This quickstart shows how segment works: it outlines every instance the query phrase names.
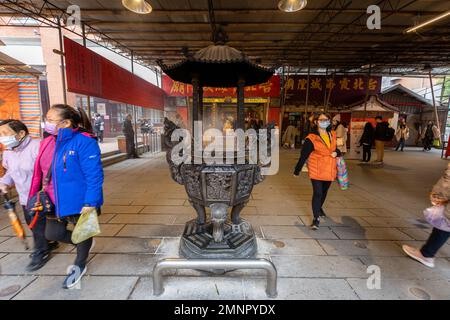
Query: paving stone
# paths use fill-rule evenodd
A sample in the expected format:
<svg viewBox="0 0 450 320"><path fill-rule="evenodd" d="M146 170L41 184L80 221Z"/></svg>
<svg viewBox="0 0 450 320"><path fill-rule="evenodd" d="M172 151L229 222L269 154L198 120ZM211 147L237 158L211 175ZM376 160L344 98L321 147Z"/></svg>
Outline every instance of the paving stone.
<svg viewBox="0 0 450 320"><path fill-rule="evenodd" d="M327 254L322 248L316 240L302 239L279 239L277 240L270 240L271 247L269 253L271 256L278 255L325 255Z"/></svg>
<svg viewBox="0 0 450 320"><path fill-rule="evenodd" d="M436 258L435 263L435 268L429 268L410 258L405 255L404 257L360 257L361 261L366 265L376 265L380 267L382 278L389 279L421 279L425 280L450 279L450 262L444 259Z"/></svg>
<svg viewBox="0 0 450 320"><path fill-rule="evenodd" d="M102 213L99 217L98 215L98 219L100 223L109 223L112 218L116 216L116 214L106 214Z"/></svg>
<svg viewBox="0 0 450 320"><path fill-rule="evenodd" d="M408 219L395 218L379 217L364 217L363 219L368 222L371 226L376 227L396 227L407 228L414 227L413 221Z"/></svg>
<svg viewBox="0 0 450 320"><path fill-rule="evenodd" d="M185 200L183 199L160 199L156 198L154 199L137 199L132 202L132 205L157 206L180 206L184 205Z"/></svg>
<svg viewBox="0 0 450 320"><path fill-rule="evenodd" d="M30 254L33 250L33 239L30 237L28 237L27 240L29 247L28 251L25 247L24 248L23 242L16 238L8 238L10 239L1 243L0 244L0 252L9 253L26 253ZM74 247L72 245L60 244L58 248L59 249L54 250L54 252L68 252L72 251Z"/></svg>
<svg viewBox="0 0 450 320"><path fill-rule="evenodd" d="M257 224L261 226L265 225L274 226L280 226L297 225L301 225L303 224L299 217L300 216L247 216L249 217L243 216L243 218L252 224Z"/></svg>
<svg viewBox="0 0 450 320"><path fill-rule="evenodd" d="M366 270L367 268L358 258L352 257L320 256L275 256L271 258L277 269L280 277L313 278L335 278L358 277L366 277Z"/></svg>
<svg viewBox="0 0 450 320"><path fill-rule="evenodd" d="M161 243L161 239L150 239L130 238L104 237L102 238L97 238L92 253L155 253L157 248Z"/></svg>
<svg viewBox="0 0 450 320"><path fill-rule="evenodd" d="M102 213L111 213L116 214L121 213L123 214L128 213L139 213L145 207L143 206L112 206L106 205L102 207Z"/></svg>
<svg viewBox="0 0 450 320"><path fill-rule="evenodd" d="M37 278L34 276L0 276L0 300L8 300L12 298L16 295L33 281Z"/></svg>
<svg viewBox="0 0 450 320"><path fill-rule="evenodd" d="M401 280L389 279L383 280L383 277L381 280L381 289L367 289L367 279L346 279L350 285L356 292L359 297L364 300L421 300L411 292L411 288L418 288L426 292L431 300L448 300L450 296L450 285L449 281L441 280L434 281L432 280L423 281L419 280Z"/></svg>
<svg viewBox="0 0 450 320"><path fill-rule="evenodd" d="M346 227L330 227L337 236L341 239L369 240L413 240L409 236L395 228L384 228L366 227L362 228Z"/></svg>
<svg viewBox="0 0 450 320"><path fill-rule="evenodd" d="M428 230L416 228L400 228L399 230L407 235L414 240L419 240L424 241L428 239L430 234L431 230Z"/></svg>
<svg viewBox="0 0 450 320"><path fill-rule="evenodd" d="M0 236L0 243L1 243L9 239L11 238L9 237L4 236L6 237L3 236Z"/></svg>
<svg viewBox="0 0 450 320"><path fill-rule="evenodd" d="M116 236L123 237L139 237L143 238L164 237L178 237L183 233L184 227L183 225L126 225Z"/></svg>
<svg viewBox="0 0 450 320"><path fill-rule="evenodd" d="M89 264L88 267L87 274L92 275L115 275L130 276L151 275L155 264L158 261L159 257L152 254L104 254L102 253L95 256Z"/></svg>
<svg viewBox="0 0 450 320"><path fill-rule="evenodd" d="M197 216L195 213L191 213L193 214L185 215L176 215L175 217L175 221L174 219L173 224L180 224L184 225L187 222L198 217Z"/></svg>
<svg viewBox="0 0 450 320"><path fill-rule="evenodd" d="M266 239L284 239L288 238L295 239L337 239L337 237L330 229L326 227L322 227L317 230L312 230L308 227L303 226L299 225L300 226L263 226L262 229L263 234Z"/></svg>
<svg viewBox="0 0 450 320"><path fill-rule="evenodd" d="M327 215L334 217L335 216L342 216L355 217L359 217L376 216L369 209L365 209L345 208L328 208L324 205L324 210L326 211Z"/></svg>
<svg viewBox="0 0 450 320"><path fill-rule="evenodd" d="M331 226L339 226L360 227L365 227L371 225L360 217L338 216L327 216L326 218L322 218L320 222L320 226L328 227ZM306 216L300 216L300 218L306 226L310 226L313 218L311 214Z"/></svg>
<svg viewBox="0 0 450 320"><path fill-rule="evenodd" d="M374 209L379 208L381 207L377 204L367 201L348 201L340 200L339 203L343 205L344 208L364 209Z"/></svg>
<svg viewBox="0 0 450 320"><path fill-rule="evenodd" d="M129 198L111 198L107 197L105 201L105 205L110 206L127 206L131 205L134 200Z"/></svg>
<svg viewBox="0 0 450 320"><path fill-rule="evenodd" d="M117 215L108 223L136 224L171 224L175 221L176 215L163 215L143 214L127 214L123 215Z"/></svg>
<svg viewBox="0 0 450 320"><path fill-rule="evenodd" d="M393 212L392 209L384 209L378 208L376 209L368 209L369 212L374 214L375 216L382 217L387 217L392 218L399 217L403 217L403 215L398 213Z"/></svg>
<svg viewBox="0 0 450 320"><path fill-rule="evenodd" d="M41 276L18 294L13 300L124 300L128 298L139 278L131 276L84 276L80 283L79 289L75 288L68 290L61 287L65 277L59 276Z"/></svg>
<svg viewBox="0 0 450 320"><path fill-rule="evenodd" d="M10 253L5 257L0 260L0 274L5 275L31 275L29 274L38 275L67 275L67 268L74 263L76 255L72 253L68 254L64 254L60 253L52 255L52 257L44 267L36 271L32 272L27 272L25 267L29 264L30 260L29 254L20 254ZM88 260L94 256L91 254Z"/></svg>
<svg viewBox="0 0 450 320"><path fill-rule="evenodd" d="M111 237L116 235L124 226L124 224L100 224L100 227L101 233L95 237Z"/></svg>
<svg viewBox="0 0 450 320"><path fill-rule="evenodd" d="M143 300L244 300L244 294L243 281L241 278L219 277L209 277L205 278L191 277L164 277L164 284L165 292L160 296L153 296L153 287L152 278L148 277L142 277L131 295L130 299Z"/></svg>
<svg viewBox="0 0 450 320"><path fill-rule="evenodd" d="M399 248L398 244L393 241L360 240L317 240L323 249L328 255L339 256L403 256L403 254Z"/></svg>
<svg viewBox="0 0 450 320"><path fill-rule="evenodd" d="M288 278L280 278L278 282L278 293L277 300L347 300L358 299L353 290L345 280L341 279L310 279ZM265 293L265 279L244 279L245 300L263 300L268 299Z"/></svg>
<svg viewBox="0 0 450 320"><path fill-rule="evenodd" d="M141 213L152 214L175 214L173 215L182 214L191 214L195 213L195 210L191 207L186 207L181 205L179 206L146 206L141 212Z"/></svg>

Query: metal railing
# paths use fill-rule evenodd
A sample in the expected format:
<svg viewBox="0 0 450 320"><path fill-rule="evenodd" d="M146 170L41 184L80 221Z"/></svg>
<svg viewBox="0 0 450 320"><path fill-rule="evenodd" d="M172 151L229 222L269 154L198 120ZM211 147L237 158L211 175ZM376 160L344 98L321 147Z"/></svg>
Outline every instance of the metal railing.
<svg viewBox="0 0 450 320"><path fill-rule="evenodd" d="M157 296L162 295L164 291L163 280L163 271L171 269L190 269L205 270L205 271L213 269L262 269L267 271L267 280L266 295L270 298L275 298L277 295L277 271L273 263L265 259L192 259L166 258L168 259L163 259L156 263L153 272L153 294Z"/></svg>

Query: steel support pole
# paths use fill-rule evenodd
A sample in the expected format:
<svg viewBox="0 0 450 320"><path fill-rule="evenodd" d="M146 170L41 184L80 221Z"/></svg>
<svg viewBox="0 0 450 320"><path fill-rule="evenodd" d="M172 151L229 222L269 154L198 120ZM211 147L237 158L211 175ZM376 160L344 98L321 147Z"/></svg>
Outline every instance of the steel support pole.
<svg viewBox="0 0 450 320"><path fill-rule="evenodd" d="M61 73L62 77L63 95L64 104L67 104L67 98L66 85L65 68L64 53L63 55L64 50L63 45L63 38L60 18L59 17L57 21L58 25L59 41L60 55Z"/></svg>
<svg viewBox="0 0 450 320"><path fill-rule="evenodd" d="M364 103L364 121L366 120L367 114L367 103L369 95L369 83L371 75L372 64L370 62L369 66L367 78L366 87L366 93Z"/></svg>
<svg viewBox="0 0 450 320"><path fill-rule="evenodd" d="M90 120L91 120L91 100L89 95L87 95L87 113ZM83 46L86 47L87 47L85 31L85 25L83 21L82 23L82 32ZM81 106L82 108L82 105Z"/></svg>
<svg viewBox="0 0 450 320"><path fill-rule="evenodd" d="M310 121L307 118L307 114L309 99L310 81L311 63L311 49L309 52L308 59L308 63L307 80L307 84L305 102L305 124L306 126L306 121Z"/></svg>
<svg viewBox="0 0 450 320"><path fill-rule="evenodd" d="M192 130L192 134L194 134L194 125L195 121L198 121L199 111L199 103L200 105L199 96L199 81L198 76L194 75L194 76L192 80L193 90L193 97L192 116L191 118L192 120L191 126Z"/></svg>
<svg viewBox="0 0 450 320"><path fill-rule="evenodd" d="M265 259L189 259L169 258L158 261L153 270L153 294L157 296L162 295L164 291L163 280L163 273L165 270L176 269L174 270L183 269L207 270L216 269L262 269L267 271L267 282L266 293L268 297L273 298L277 297L277 271L273 263Z"/></svg>
<svg viewBox="0 0 450 320"><path fill-rule="evenodd" d="M436 121L436 124L440 133L439 138L440 143L442 144L442 138L441 127L440 125L438 112L436 103L435 98L433 84L432 76L431 71L432 71L430 67L429 73L430 89L431 87L432 98L434 109Z"/></svg>
<svg viewBox="0 0 450 320"><path fill-rule="evenodd" d="M245 123L244 102L244 90L245 82L242 78L238 81L237 94L237 124L236 129L241 129L245 130Z"/></svg>
<svg viewBox="0 0 450 320"><path fill-rule="evenodd" d="M136 107L135 105L131 105L133 106L133 110L134 116L133 115L134 120L134 124L135 132L134 136L135 138L135 149L136 155L140 156L139 155L138 153L139 151L138 141L137 124L137 114ZM131 49L130 55L131 61L131 71L134 75L134 53Z"/></svg>

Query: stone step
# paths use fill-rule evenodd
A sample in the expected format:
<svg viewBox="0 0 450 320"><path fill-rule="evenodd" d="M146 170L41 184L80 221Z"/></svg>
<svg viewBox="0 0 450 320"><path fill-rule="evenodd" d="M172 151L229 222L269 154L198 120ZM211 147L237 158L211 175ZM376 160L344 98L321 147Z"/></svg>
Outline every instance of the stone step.
<svg viewBox="0 0 450 320"><path fill-rule="evenodd" d="M101 154L101 157L102 159L110 157L121 153L120 152L119 150L115 150L115 151L108 152Z"/></svg>
<svg viewBox="0 0 450 320"><path fill-rule="evenodd" d="M103 167L106 167L125 160L127 159L127 154L118 152L119 153L109 156L102 158L102 163Z"/></svg>

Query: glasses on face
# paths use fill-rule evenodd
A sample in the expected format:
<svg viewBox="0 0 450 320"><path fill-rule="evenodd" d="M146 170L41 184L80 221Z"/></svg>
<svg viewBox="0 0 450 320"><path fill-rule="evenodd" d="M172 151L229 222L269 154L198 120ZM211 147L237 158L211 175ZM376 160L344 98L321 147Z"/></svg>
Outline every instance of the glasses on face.
<svg viewBox="0 0 450 320"><path fill-rule="evenodd" d="M47 117L44 119L46 123L47 122L54 124L58 124L63 121L65 120L59 119L55 119L47 118Z"/></svg>

